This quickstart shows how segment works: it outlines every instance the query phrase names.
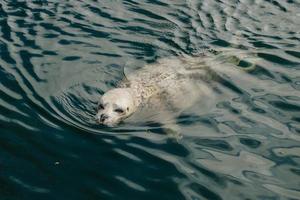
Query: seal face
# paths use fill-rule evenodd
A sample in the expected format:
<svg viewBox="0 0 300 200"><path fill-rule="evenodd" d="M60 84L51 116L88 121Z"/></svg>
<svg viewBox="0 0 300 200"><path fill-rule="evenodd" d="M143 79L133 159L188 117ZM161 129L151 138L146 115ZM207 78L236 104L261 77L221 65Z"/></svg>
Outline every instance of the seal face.
<svg viewBox="0 0 300 200"><path fill-rule="evenodd" d="M112 127L124 119L128 117L136 110L136 106L134 98L133 94L132 96L132 91L128 88L118 88L107 91L101 98L98 104L96 119L98 123Z"/></svg>

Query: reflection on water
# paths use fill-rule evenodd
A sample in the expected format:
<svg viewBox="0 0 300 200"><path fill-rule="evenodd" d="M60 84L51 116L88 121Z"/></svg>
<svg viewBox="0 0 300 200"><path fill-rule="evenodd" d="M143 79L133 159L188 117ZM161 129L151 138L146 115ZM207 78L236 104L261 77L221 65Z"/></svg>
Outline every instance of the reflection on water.
<svg viewBox="0 0 300 200"><path fill-rule="evenodd" d="M13 1L5 0L0 3L0 170L0 196L5 199L155 199L300 199L300 125L300 80L299 76L300 56L300 14L298 1L245 0L241 1L196 1L192 0L158 1L117 0L113 1ZM198 114L202 109L196 106L193 114L186 112L176 119L182 130L183 137L179 142L165 136L159 124L143 123L123 124L115 129L96 126L93 119L98 96L115 85L123 77L123 66L133 69L167 56L195 55L205 53L209 48L218 52L212 56L211 65L222 69L221 78L218 83L220 94L212 109L205 113ZM235 68L243 69L238 73L228 73Z"/></svg>

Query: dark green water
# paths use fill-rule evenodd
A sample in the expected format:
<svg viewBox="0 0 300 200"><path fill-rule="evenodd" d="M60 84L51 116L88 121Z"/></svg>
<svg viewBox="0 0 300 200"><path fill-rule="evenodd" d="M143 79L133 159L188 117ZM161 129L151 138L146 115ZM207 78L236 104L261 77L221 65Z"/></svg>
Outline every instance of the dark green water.
<svg viewBox="0 0 300 200"><path fill-rule="evenodd" d="M8 200L59 199L205 199L217 200L252 199L300 199L300 19L300 2L296 0L220 0L162 0L115 0L111 1L75 0L55 1L35 0L25 1L1 0L0 8L0 199ZM211 110L204 114L184 114L177 119L183 131L183 138L179 141L166 137L158 124L124 124L114 129L97 126L93 119L99 94L113 87L122 76L124 63L140 63L153 62L161 57L196 54L207 49L215 49L221 52L215 59L226 58L228 66L255 66L252 71L235 79L227 77L222 84L226 88ZM242 59L239 63L232 61L233 56Z"/></svg>

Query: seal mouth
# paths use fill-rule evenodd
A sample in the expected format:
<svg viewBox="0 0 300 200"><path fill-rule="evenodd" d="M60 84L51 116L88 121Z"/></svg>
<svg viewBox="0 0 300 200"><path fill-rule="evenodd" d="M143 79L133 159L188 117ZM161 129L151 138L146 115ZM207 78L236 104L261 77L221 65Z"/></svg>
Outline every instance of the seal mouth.
<svg viewBox="0 0 300 200"><path fill-rule="evenodd" d="M106 126L112 128L116 126L118 123L119 125L119 122L113 123L105 121L103 121L100 119L96 117L95 120L97 125L101 125Z"/></svg>

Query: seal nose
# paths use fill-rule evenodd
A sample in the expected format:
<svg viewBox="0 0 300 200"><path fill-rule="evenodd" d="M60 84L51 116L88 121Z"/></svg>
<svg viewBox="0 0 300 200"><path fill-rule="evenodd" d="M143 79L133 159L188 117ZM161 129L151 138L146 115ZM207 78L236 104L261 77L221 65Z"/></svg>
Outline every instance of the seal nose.
<svg viewBox="0 0 300 200"><path fill-rule="evenodd" d="M101 114L100 118L100 122L103 122L109 117L105 114Z"/></svg>

